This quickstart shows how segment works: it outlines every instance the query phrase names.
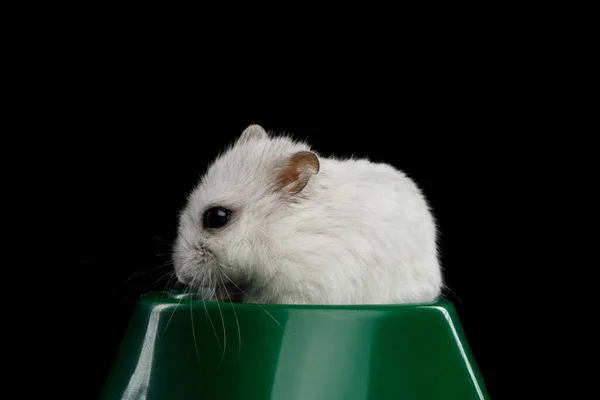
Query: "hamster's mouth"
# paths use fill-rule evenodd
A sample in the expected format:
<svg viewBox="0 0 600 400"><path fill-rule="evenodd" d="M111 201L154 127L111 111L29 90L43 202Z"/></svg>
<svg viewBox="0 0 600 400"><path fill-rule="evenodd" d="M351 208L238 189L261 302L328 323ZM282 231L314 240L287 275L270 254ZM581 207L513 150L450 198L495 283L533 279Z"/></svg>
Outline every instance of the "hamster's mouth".
<svg viewBox="0 0 600 400"><path fill-rule="evenodd" d="M220 285L214 289L214 295L211 300L219 302L223 302L240 303L244 302L244 299L246 290L244 285L229 283L224 285Z"/></svg>
<svg viewBox="0 0 600 400"><path fill-rule="evenodd" d="M187 284L188 287L194 298L200 301L211 301L231 303L241 303L248 302L251 300L249 296L254 286L248 281L242 282L221 282L216 285L202 285L194 284L194 282Z"/></svg>
<svg viewBox="0 0 600 400"><path fill-rule="evenodd" d="M236 285L230 284L225 286L224 293L226 295L217 301L225 302L229 301L235 303L239 303L243 302L244 296L244 290L240 287Z"/></svg>

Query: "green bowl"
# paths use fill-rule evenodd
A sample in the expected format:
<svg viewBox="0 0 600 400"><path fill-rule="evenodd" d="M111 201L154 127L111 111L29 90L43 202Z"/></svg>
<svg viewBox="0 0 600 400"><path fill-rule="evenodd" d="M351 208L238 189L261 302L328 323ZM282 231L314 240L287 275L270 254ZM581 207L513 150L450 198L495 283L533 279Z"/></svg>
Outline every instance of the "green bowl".
<svg viewBox="0 0 600 400"><path fill-rule="evenodd" d="M254 304L203 302L181 292L159 292L142 296L137 305L101 395L100 400L167 400L200 399L223 400L360 400L386 399L461 400L490 399L465 337L457 314L452 304L444 299L431 304L402 305L321 306L311 305L260 305Z"/></svg>

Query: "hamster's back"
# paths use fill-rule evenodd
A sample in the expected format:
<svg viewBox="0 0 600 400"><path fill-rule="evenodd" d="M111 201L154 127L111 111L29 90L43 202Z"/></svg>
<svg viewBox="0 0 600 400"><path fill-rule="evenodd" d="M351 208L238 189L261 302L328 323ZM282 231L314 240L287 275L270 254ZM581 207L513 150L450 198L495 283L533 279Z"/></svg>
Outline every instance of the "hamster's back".
<svg viewBox="0 0 600 400"><path fill-rule="evenodd" d="M286 215L281 225L296 228L280 234L291 234L283 243L290 243L289 253L298 258L297 250L302 249L305 258L310 257L310 264L327 263L314 269L313 274L322 276L321 281L328 281L332 285L348 285L357 287L352 297L344 300L351 302L390 302L431 301L439 294L441 286L441 272L437 257L435 221L423 193L413 180L404 173L387 164L371 162L367 160L343 160L320 158L321 168L319 174L314 176L306 188L305 199L293 205L293 212ZM340 272L333 264L339 264Z"/></svg>
<svg viewBox="0 0 600 400"><path fill-rule="evenodd" d="M395 223L391 216L399 218L406 223L412 221L421 224L429 224L434 223L430 210L423 193L416 183L403 172L388 164L371 162L365 159L353 160L321 159L322 165L320 174L314 177L310 193L314 196L315 202L324 206L331 206L341 213L350 212L345 217L359 220L366 218L380 222L386 222Z"/></svg>

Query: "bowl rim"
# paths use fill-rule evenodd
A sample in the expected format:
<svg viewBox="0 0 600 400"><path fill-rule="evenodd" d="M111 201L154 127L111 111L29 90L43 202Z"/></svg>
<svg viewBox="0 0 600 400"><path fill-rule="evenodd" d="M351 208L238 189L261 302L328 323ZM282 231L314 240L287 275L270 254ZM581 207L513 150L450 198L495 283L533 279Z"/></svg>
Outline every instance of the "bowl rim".
<svg viewBox="0 0 600 400"><path fill-rule="evenodd" d="M434 301L425 303L381 304L288 304L266 303L248 303L226 302L204 301L200 299L195 299L193 294L186 291L178 290L165 290L163 291L153 291L142 294L140 299L145 302L149 302L157 304L172 305L191 306L194 308L198 306L210 308L235 308L236 311L240 310L260 308L279 309L310 310L404 310L424 308L445 308L452 307L452 302L441 296Z"/></svg>

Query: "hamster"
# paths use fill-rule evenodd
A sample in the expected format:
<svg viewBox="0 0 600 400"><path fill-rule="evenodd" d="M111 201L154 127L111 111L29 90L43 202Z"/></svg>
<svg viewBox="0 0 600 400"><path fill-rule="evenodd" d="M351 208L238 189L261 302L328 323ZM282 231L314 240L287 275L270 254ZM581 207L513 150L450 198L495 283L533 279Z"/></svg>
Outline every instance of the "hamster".
<svg viewBox="0 0 600 400"><path fill-rule="evenodd" d="M431 302L440 296L443 283L437 243L437 225L430 206L420 188L404 173L387 164L361 159L326 158L311 149L309 144L287 136L268 133L259 125L249 125L234 143L213 161L190 194L179 216L177 235L172 254L174 271L179 281L192 287L203 300L290 304L398 304Z"/></svg>

